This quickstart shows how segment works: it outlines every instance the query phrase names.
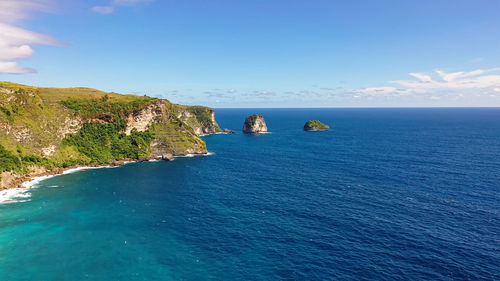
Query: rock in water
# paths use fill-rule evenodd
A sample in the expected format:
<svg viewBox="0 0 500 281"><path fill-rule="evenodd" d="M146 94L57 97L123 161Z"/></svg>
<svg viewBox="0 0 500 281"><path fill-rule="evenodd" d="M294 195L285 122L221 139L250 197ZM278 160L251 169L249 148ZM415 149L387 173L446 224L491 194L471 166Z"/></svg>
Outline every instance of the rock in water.
<svg viewBox="0 0 500 281"><path fill-rule="evenodd" d="M315 131L328 130L330 127L327 125L322 123L318 120L310 120L305 123L304 128L305 131Z"/></svg>
<svg viewBox="0 0 500 281"><path fill-rule="evenodd" d="M246 133L258 133L267 132L267 127L264 119L262 115L253 115L246 118L243 128L243 132Z"/></svg>

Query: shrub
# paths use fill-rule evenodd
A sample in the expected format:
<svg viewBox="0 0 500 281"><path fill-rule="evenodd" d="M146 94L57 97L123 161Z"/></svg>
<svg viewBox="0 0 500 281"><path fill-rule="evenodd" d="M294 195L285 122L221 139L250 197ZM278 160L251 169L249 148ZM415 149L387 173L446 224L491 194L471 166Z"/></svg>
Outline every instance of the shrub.
<svg viewBox="0 0 500 281"><path fill-rule="evenodd" d="M126 128L126 122L122 119L118 119L111 123L107 123L89 122L84 124L79 132L68 136L63 141L63 145L72 145L76 147L79 152L90 158L92 162L99 163L107 163L113 159L131 158L136 159L149 156L150 150L150 146L153 136L150 131L140 132L133 130L129 136L121 132Z"/></svg>
<svg viewBox="0 0 500 281"><path fill-rule="evenodd" d="M5 149L1 144L0 147L0 174L1 172L10 171L16 171L20 170L21 167L21 163L18 157L17 157L9 151Z"/></svg>

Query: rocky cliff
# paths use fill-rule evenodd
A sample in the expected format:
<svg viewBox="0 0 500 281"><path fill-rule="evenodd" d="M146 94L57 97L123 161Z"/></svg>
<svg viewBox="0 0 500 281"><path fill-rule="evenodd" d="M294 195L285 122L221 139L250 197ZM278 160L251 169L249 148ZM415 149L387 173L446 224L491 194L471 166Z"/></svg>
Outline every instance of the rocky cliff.
<svg viewBox="0 0 500 281"><path fill-rule="evenodd" d="M173 107L175 115L181 120L185 123L189 125L197 135L204 135L217 133L222 131L221 130L215 119L215 113L214 109L206 107L200 106L194 106L174 105Z"/></svg>
<svg viewBox="0 0 500 281"><path fill-rule="evenodd" d="M267 132L267 126L264 119L262 115L252 115L248 117L247 117L244 124L243 128L243 132L246 133L260 133Z"/></svg>
<svg viewBox="0 0 500 281"><path fill-rule="evenodd" d="M170 158L176 155L207 153L205 142L198 136L221 131L214 118L214 109L200 106L193 107L172 104L168 100L104 92L87 88L71 88L67 89L34 87L0 81L0 175L0 189L11 186L19 177L28 174L34 175L65 167L83 165L99 165L112 163L122 159L135 159Z"/></svg>

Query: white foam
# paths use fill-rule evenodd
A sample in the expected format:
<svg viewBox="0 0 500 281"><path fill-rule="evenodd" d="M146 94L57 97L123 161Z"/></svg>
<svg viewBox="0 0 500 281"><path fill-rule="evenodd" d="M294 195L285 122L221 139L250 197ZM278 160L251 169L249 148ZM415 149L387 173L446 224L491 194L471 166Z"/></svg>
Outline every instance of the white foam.
<svg viewBox="0 0 500 281"><path fill-rule="evenodd" d="M25 199L31 197L30 189L24 188L12 188L14 189L9 189L1 191L0 192L0 204L6 204L20 202L26 202L31 200L29 199Z"/></svg>
<svg viewBox="0 0 500 281"><path fill-rule="evenodd" d="M201 134L197 136L201 137L213 135L219 135L234 134L236 133L236 131L230 132L225 132L221 131L223 132L217 132L209 134Z"/></svg>
<svg viewBox="0 0 500 281"><path fill-rule="evenodd" d="M216 154L212 152L208 152L204 154L190 154L179 156L174 156L174 158L178 158L176 157L183 158L189 157L204 156L209 156L214 155Z"/></svg>
<svg viewBox="0 0 500 281"><path fill-rule="evenodd" d="M43 176L35 177L28 181L23 182L21 185L24 188L32 188L39 184L42 181L50 178L56 176L54 175L45 175L47 176Z"/></svg>
<svg viewBox="0 0 500 281"><path fill-rule="evenodd" d="M84 167L79 167L66 170L61 174L68 174L84 170L93 169L109 167L109 166L96 167L82 166Z"/></svg>
<svg viewBox="0 0 500 281"><path fill-rule="evenodd" d="M13 188L0 191L0 204L5 204L19 202L26 202L32 199L25 199L31 197L30 190L39 186L40 182L50 178L62 175L73 173L80 171L92 169L107 168L115 168L120 166L104 166L96 167L84 166L66 170L59 174L34 177L30 180L26 181L21 184L22 188ZM207 156L214 155L215 153L209 152L205 154L189 154L185 156L174 156L177 157L184 157ZM131 163L135 163L137 161L125 161L124 165ZM148 160L152 162L160 161L161 160ZM52 185L51 187L59 187L56 185Z"/></svg>

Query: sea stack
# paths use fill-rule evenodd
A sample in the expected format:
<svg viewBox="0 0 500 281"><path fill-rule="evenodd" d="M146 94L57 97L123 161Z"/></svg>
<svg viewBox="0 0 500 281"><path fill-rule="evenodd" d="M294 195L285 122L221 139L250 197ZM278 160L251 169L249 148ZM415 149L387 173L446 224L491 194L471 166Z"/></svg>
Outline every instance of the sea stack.
<svg viewBox="0 0 500 281"><path fill-rule="evenodd" d="M260 133L267 132L267 127L264 119L262 115L255 115L255 114L246 118L243 128L243 132L246 133Z"/></svg>
<svg viewBox="0 0 500 281"><path fill-rule="evenodd" d="M305 123L304 128L305 131L319 131L328 130L330 127L327 125L322 123L318 120L310 120Z"/></svg>

